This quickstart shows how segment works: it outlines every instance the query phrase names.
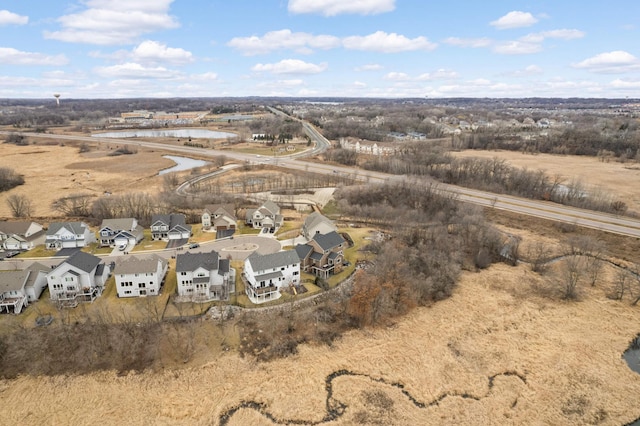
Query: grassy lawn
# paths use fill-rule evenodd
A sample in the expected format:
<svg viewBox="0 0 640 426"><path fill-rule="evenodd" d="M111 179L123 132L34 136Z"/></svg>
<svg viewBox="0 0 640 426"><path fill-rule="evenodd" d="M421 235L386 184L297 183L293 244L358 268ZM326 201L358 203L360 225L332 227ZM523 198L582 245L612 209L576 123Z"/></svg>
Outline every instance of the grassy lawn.
<svg viewBox="0 0 640 426"><path fill-rule="evenodd" d="M47 250L44 245L39 245L30 250L26 252L21 253L15 256L17 258L25 258L50 257L54 255L59 250Z"/></svg>
<svg viewBox="0 0 640 426"><path fill-rule="evenodd" d="M152 240L151 235L150 229L145 229L143 232L144 238L133 248L132 252L144 251L149 250L161 250L166 248L167 242L162 240L156 241Z"/></svg>
<svg viewBox="0 0 640 426"><path fill-rule="evenodd" d="M260 233L261 229L255 229L250 226L248 226L242 222L240 223L239 223L237 228L236 231L236 235L257 235Z"/></svg>
<svg viewBox="0 0 640 426"><path fill-rule="evenodd" d="M112 247L102 247L97 243L92 243L87 246L82 248L83 253L84 252L89 253L94 255L107 254L107 255L111 253L113 249Z"/></svg>
<svg viewBox="0 0 640 426"><path fill-rule="evenodd" d="M322 212L324 216L330 217L334 217L340 214L339 209L338 211L337 205L334 199L332 199L326 203L322 208Z"/></svg>

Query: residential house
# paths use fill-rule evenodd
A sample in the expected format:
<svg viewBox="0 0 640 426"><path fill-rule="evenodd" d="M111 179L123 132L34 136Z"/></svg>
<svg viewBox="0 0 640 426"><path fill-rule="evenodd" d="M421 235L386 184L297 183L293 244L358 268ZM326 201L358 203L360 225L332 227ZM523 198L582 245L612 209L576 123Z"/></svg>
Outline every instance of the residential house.
<svg viewBox="0 0 640 426"><path fill-rule="evenodd" d="M301 267L303 271L312 273L319 277L326 278L330 275L341 271L344 259L344 251L348 246L347 242L337 231L333 231L326 234L315 234L308 243L297 245L295 249L300 259Z"/></svg>
<svg viewBox="0 0 640 426"><path fill-rule="evenodd" d="M234 209L232 205L215 204L215 205L206 205L202 217L202 229L205 230L213 229L217 231L220 230L235 230L236 228L237 219L234 213Z"/></svg>
<svg viewBox="0 0 640 426"><path fill-rule="evenodd" d="M191 226L186 225L186 218L184 214L158 214L152 216L151 227L152 240L187 240L191 235Z"/></svg>
<svg viewBox="0 0 640 426"><path fill-rule="evenodd" d="M137 219L133 218L118 218L114 219L103 219L98 235L100 245L104 247L112 247L126 245L132 246L140 242L143 238L143 227L139 225Z"/></svg>
<svg viewBox="0 0 640 426"><path fill-rule="evenodd" d="M280 212L280 207L275 204L274 202L269 200L256 209L247 209L246 216L246 224L251 226L256 229L261 228L277 228L281 226L283 222L283 218Z"/></svg>
<svg viewBox="0 0 640 426"><path fill-rule="evenodd" d="M333 222L318 211L315 211L306 217L303 224L301 234L308 240L312 239L316 234L327 234L333 231L337 231L337 228Z"/></svg>
<svg viewBox="0 0 640 426"><path fill-rule="evenodd" d="M31 249L36 245L44 243L45 234L42 225L29 221L0 221L0 247L6 250L27 250Z"/></svg>
<svg viewBox="0 0 640 426"><path fill-rule="evenodd" d="M280 298L281 295L280 290L289 286L298 286L300 283L300 260L295 250L288 250L271 254L263 255L254 252L244 261L244 273L245 291L250 300L256 304L262 303Z"/></svg>
<svg viewBox="0 0 640 426"><path fill-rule="evenodd" d="M179 295L195 301L228 300L231 293L235 293L235 270L231 268L229 259L222 259L217 252L212 251L209 253L189 253L179 254L176 259L177 291Z"/></svg>
<svg viewBox="0 0 640 426"><path fill-rule="evenodd" d="M77 251L54 269L47 276L47 281L51 299L59 303L63 306L75 307L80 302L90 301L91 302L101 295L110 272L110 267L102 262L100 258L81 251Z"/></svg>
<svg viewBox="0 0 640 426"><path fill-rule="evenodd" d="M28 297L26 291L27 280L30 274L30 272L26 270L20 271L6 271L0 272L0 312L4 312L18 314L28 305Z"/></svg>
<svg viewBox="0 0 640 426"><path fill-rule="evenodd" d="M168 264L167 260L153 254L150 256L139 258L132 256L116 264L113 273L115 277L116 287L118 297L135 297L159 294L168 269Z"/></svg>
<svg viewBox="0 0 640 426"><path fill-rule="evenodd" d="M75 248L86 246L96 240L94 233L90 230L88 225L83 222L55 222L50 224L46 232L45 241L45 248L50 249Z"/></svg>
<svg viewBox="0 0 640 426"><path fill-rule="evenodd" d="M6 271L0 272L0 312L4 312L18 314L30 303L37 301L47 285L47 281L46 276L50 268L36 262L26 269L19 271Z"/></svg>

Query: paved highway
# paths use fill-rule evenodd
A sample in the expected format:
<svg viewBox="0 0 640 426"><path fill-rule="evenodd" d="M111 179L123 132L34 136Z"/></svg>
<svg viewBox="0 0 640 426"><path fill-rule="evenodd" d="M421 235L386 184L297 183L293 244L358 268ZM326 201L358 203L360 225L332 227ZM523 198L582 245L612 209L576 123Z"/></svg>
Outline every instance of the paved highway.
<svg viewBox="0 0 640 426"><path fill-rule="evenodd" d="M477 205L499 209L527 216L533 216L627 236L640 237L640 220L574 208L544 201L532 200L438 183L425 179L419 182L436 185L439 190L456 195L459 200ZM60 135L40 133L24 133L31 138L37 138L99 143L121 146L126 145L175 152L185 155L195 155L208 157L223 156L239 162L256 164L264 161L265 157L259 158L255 155L184 146L169 145L161 143L127 139L118 139L71 135ZM336 173L369 182L399 181L410 178L346 167L338 167L326 164L304 162L297 158L305 154L298 153L294 155L279 156L275 161L281 167L298 170L329 174ZM311 154L321 152L329 146L329 142L309 123L303 122L305 131L317 143ZM0 134L9 134L15 132L0 132Z"/></svg>

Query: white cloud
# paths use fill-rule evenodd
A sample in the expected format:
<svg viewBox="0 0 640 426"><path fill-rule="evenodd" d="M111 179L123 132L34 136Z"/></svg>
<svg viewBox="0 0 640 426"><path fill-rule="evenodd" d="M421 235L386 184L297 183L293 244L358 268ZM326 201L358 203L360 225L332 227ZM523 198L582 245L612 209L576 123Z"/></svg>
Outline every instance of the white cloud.
<svg viewBox="0 0 640 426"><path fill-rule="evenodd" d="M126 63L117 65L105 67L99 67L95 69L95 73L102 77L126 79L172 79L177 77L181 74L175 71L169 70L163 67L146 67L137 63Z"/></svg>
<svg viewBox="0 0 640 426"><path fill-rule="evenodd" d="M40 53L19 51L18 49L0 47L0 62L4 65L37 65L58 66L68 64L68 59L63 55L48 55Z"/></svg>
<svg viewBox="0 0 640 426"><path fill-rule="evenodd" d="M11 12L7 10L0 10L0 26L5 25L23 25L27 24L29 19L28 16L22 16Z"/></svg>
<svg viewBox="0 0 640 426"><path fill-rule="evenodd" d="M625 90L626 89L640 89L640 80L629 80L615 79L609 84L612 88Z"/></svg>
<svg viewBox="0 0 640 426"><path fill-rule="evenodd" d="M329 49L341 46L339 37L327 35L320 35L316 36L302 32L293 33L288 29L268 32L264 36L238 37L233 38L227 45L241 51L246 55L264 54L273 51L284 49L290 49L300 53L311 53L312 49Z"/></svg>
<svg viewBox="0 0 640 426"><path fill-rule="evenodd" d="M502 75L513 77L524 77L542 74L543 72L542 68L536 65L530 65L522 69L503 73Z"/></svg>
<svg viewBox="0 0 640 426"><path fill-rule="evenodd" d="M494 21L490 22L490 25L500 30L507 29L515 28L526 27L530 26L534 24L539 21L529 12L516 11L512 11Z"/></svg>
<svg viewBox="0 0 640 426"><path fill-rule="evenodd" d="M213 72L205 72L207 73L197 74L192 75L188 78L191 80L206 81L214 81L218 80L218 74Z"/></svg>
<svg viewBox="0 0 640 426"><path fill-rule="evenodd" d="M533 43L539 43L543 42L546 38L555 39L570 40L582 38L587 34L582 31L574 29L559 29L557 30L553 30L536 33L532 33L520 38L519 40L524 42Z"/></svg>
<svg viewBox="0 0 640 426"><path fill-rule="evenodd" d="M364 71L375 71L383 69L383 67L379 64L366 64L355 68L355 71L359 71L357 72Z"/></svg>
<svg viewBox="0 0 640 426"><path fill-rule="evenodd" d="M437 44L431 42L426 38L422 36L411 39L395 33L387 33L382 31L378 31L374 33L366 36L351 36L343 39L343 46L348 49L355 50L370 51L386 53L391 53L407 51L426 50L432 50L436 48Z"/></svg>
<svg viewBox="0 0 640 426"><path fill-rule="evenodd" d="M307 14L305 13L320 14L326 16L333 16L341 14L349 14L372 15L393 11L395 8L395 0L353 0L349 1L339 0L289 0L288 5L288 11L295 14Z"/></svg>
<svg viewBox="0 0 640 426"><path fill-rule="evenodd" d="M492 42L491 39L485 38L477 38L467 39L455 37L449 37L443 41L444 43L455 46L462 47L479 48L486 47L490 46Z"/></svg>
<svg viewBox="0 0 640 426"><path fill-rule="evenodd" d="M442 69L438 69L437 71L430 73L424 73L420 75L417 79L422 81L443 80L448 80L455 79L459 77L458 73L452 70Z"/></svg>
<svg viewBox="0 0 640 426"><path fill-rule="evenodd" d="M358 88L362 88L367 87L367 84L363 82L358 81L354 81L353 84L354 87Z"/></svg>
<svg viewBox="0 0 640 426"><path fill-rule="evenodd" d="M131 56L135 62L148 63L168 63L180 65L192 62L193 61L193 57L192 53L181 48L172 48L156 41L146 40L133 49Z"/></svg>
<svg viewBox="0 0 640 426"><path fill-rule="evenodd" d="M633 55L625 51L612 51L610 52L605 52L584 60L571 66L576 68L583 69L598 73L618 73L635 72L640 70L640 60Z"/></svg>
<svg viewBox="0 0 640 426"><path fill-rule="evenodd" d="M277 63L269 64L257 64L252 67L252 70L258 72L270 72L274 74L316 74L325 71L328 67L326 63L319 64L308 63L300 60L292 59L286 59Z"/></svg>
<svg viewBox="0 0 640 426"><path fill-rule="evenodd" d="M176 28L180 24L167 13L173 0L155 0L151 2L144 0L87 0L83 2L88 8L82 12L61 16L58 20L63 30L44 33L45 38L58 40L67 42L106 45L126 44L134 41L143 34L156 31Z"/></svg>
<svg viewBox="0 0 640 426"><path fill-rule="evenodd" d="M498 44L494 46L493 51L500 54L512 55L529 54L540 52L542 50L542 46L539 44L520 41L506 41Z"/></svg>
<svg viewBox="0 0 640 426"><path fill-rule="evenodd" d="M384 77L384 79L388 80L399 81L407 81L411 79L409 75L405 73L399 72L388 72Z"/></svg>

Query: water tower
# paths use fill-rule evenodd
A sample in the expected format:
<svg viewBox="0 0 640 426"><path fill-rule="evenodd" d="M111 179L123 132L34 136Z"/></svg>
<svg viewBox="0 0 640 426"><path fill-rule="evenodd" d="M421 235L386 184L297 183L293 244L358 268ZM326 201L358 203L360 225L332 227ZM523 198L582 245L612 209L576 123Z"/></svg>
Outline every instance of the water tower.
<svg viewBox="0 0 640 426"><path fill-rule="evenodd" d="M56 103L58 107L60 103L59 100L59 99L61 95L59 93L56 93L53 95L56 99Z"/></svg>

